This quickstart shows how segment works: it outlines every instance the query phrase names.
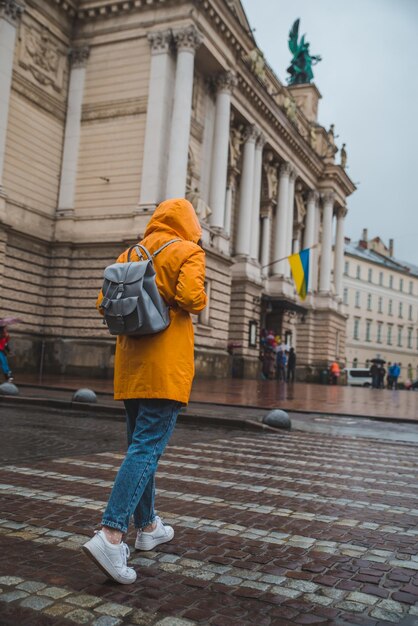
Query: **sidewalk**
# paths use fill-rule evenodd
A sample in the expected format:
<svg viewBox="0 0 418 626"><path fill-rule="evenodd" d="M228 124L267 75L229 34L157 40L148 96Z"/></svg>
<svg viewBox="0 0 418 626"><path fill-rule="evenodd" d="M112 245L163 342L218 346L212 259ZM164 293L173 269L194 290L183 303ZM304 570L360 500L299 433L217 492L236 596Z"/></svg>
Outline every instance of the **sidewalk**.
<svg viewBox="0 0 418 626"><path fill-rule="evenodd" d="M254 419L259 410L268 410L274 408L280 408L291 412L314 413L363 417L418 422L418 393L412 391L380 390L356 387L319 385L303 383L288 384L271 381L231 379L212 380L196 379L193 385L190 408L208 404L212 405L212 409L206 407L206 413L210 412L216 415L213 405L222 405L231 416L236 413L236 408L240 406L241 412L245 411L247 419ZM121 405L112 400L113 385L111 380L81 378L62 376L44 376L40 385L37 376L29 375L17 375L16 384L21 386L21 394L42 397L61 398L70 400L73 392L82 387L89 387L100 395L100 403L117 406Z"/></svg>

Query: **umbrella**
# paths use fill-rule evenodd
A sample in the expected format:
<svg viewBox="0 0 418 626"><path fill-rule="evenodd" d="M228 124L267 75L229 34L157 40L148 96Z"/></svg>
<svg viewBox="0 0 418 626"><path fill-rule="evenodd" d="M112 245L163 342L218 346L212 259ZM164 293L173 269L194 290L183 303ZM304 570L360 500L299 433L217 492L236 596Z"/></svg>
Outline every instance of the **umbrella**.
<svg viewBox="0 0 418 626"><path fill-rule="evenodd" d="M9 326L17 323L21 323L23 321L21 318L15 317L6 317L4 318L0 318L0 327Z"/></svg>
<svg viewBox="0 0 418 626"><path fill-rule="evenodd" d="M381 364L385 364L386 362L387 361L381 358L377 357L377 358L370 359L372 363Z"/></svg>

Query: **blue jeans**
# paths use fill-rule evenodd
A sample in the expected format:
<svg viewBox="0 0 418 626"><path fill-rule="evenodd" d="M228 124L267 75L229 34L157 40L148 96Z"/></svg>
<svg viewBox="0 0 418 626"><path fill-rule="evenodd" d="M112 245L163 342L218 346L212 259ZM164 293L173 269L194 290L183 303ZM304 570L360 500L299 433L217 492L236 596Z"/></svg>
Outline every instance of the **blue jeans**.
<svg viewBox="0 0 418 626"><path fill-rule="evenodd" d="M5 352L4 352L0 350L0 366L3 372L6 376L10 373L10 370L7 358Z"/></svg>
<svg viewBox="0 0 418 626"><path fill-rule="evenodd" d="M176 420L182 404L171 400L149 399L124 400L126 412L128 443L129 445L126 456L117 474L107 506L102 519L102 525L125 532L128 528L131 515L133 515L136 528L143 528L153 522L155 518L154 504L155 492L155 474L158 462L168 442L176 424Z"/></svg>

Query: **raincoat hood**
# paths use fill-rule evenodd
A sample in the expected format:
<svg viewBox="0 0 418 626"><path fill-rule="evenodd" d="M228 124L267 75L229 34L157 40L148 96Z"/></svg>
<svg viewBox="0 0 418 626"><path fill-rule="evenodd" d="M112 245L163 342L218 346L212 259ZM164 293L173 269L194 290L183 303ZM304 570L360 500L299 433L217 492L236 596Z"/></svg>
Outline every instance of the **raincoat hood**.
<svg viewBox="0 0 418 626"><path fill-rule="evenodd" d="M165 231L172 235L196 243L201 239L202 234L202 230L192 204L187 200L182 197L177 199L168 199L163 202L157 207L146 228L144 235L146 237L155 231Z"/></svg>

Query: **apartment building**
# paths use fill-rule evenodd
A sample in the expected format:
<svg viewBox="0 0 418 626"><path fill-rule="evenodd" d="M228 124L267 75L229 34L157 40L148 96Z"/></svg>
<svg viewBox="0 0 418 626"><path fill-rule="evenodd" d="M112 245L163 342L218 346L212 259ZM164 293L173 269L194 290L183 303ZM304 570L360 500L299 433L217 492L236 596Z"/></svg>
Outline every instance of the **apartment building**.
<svg viewBox="0 0 418 626"><path fill-rule="evenodd" d="M343 301L348 315L347 326L346 359L349 366L357 365L362 367L369 364L372 358L380 357L389 362L395 361L402 364L402 378L406 378L408 364L412 366L415 376L418 368L418 266L398 259L394 254L394 241L390 240L388 248L379 237L368 239L368 233L365 229L359 242L352 242L346 239L344 258L343 291Z"/></svg>

